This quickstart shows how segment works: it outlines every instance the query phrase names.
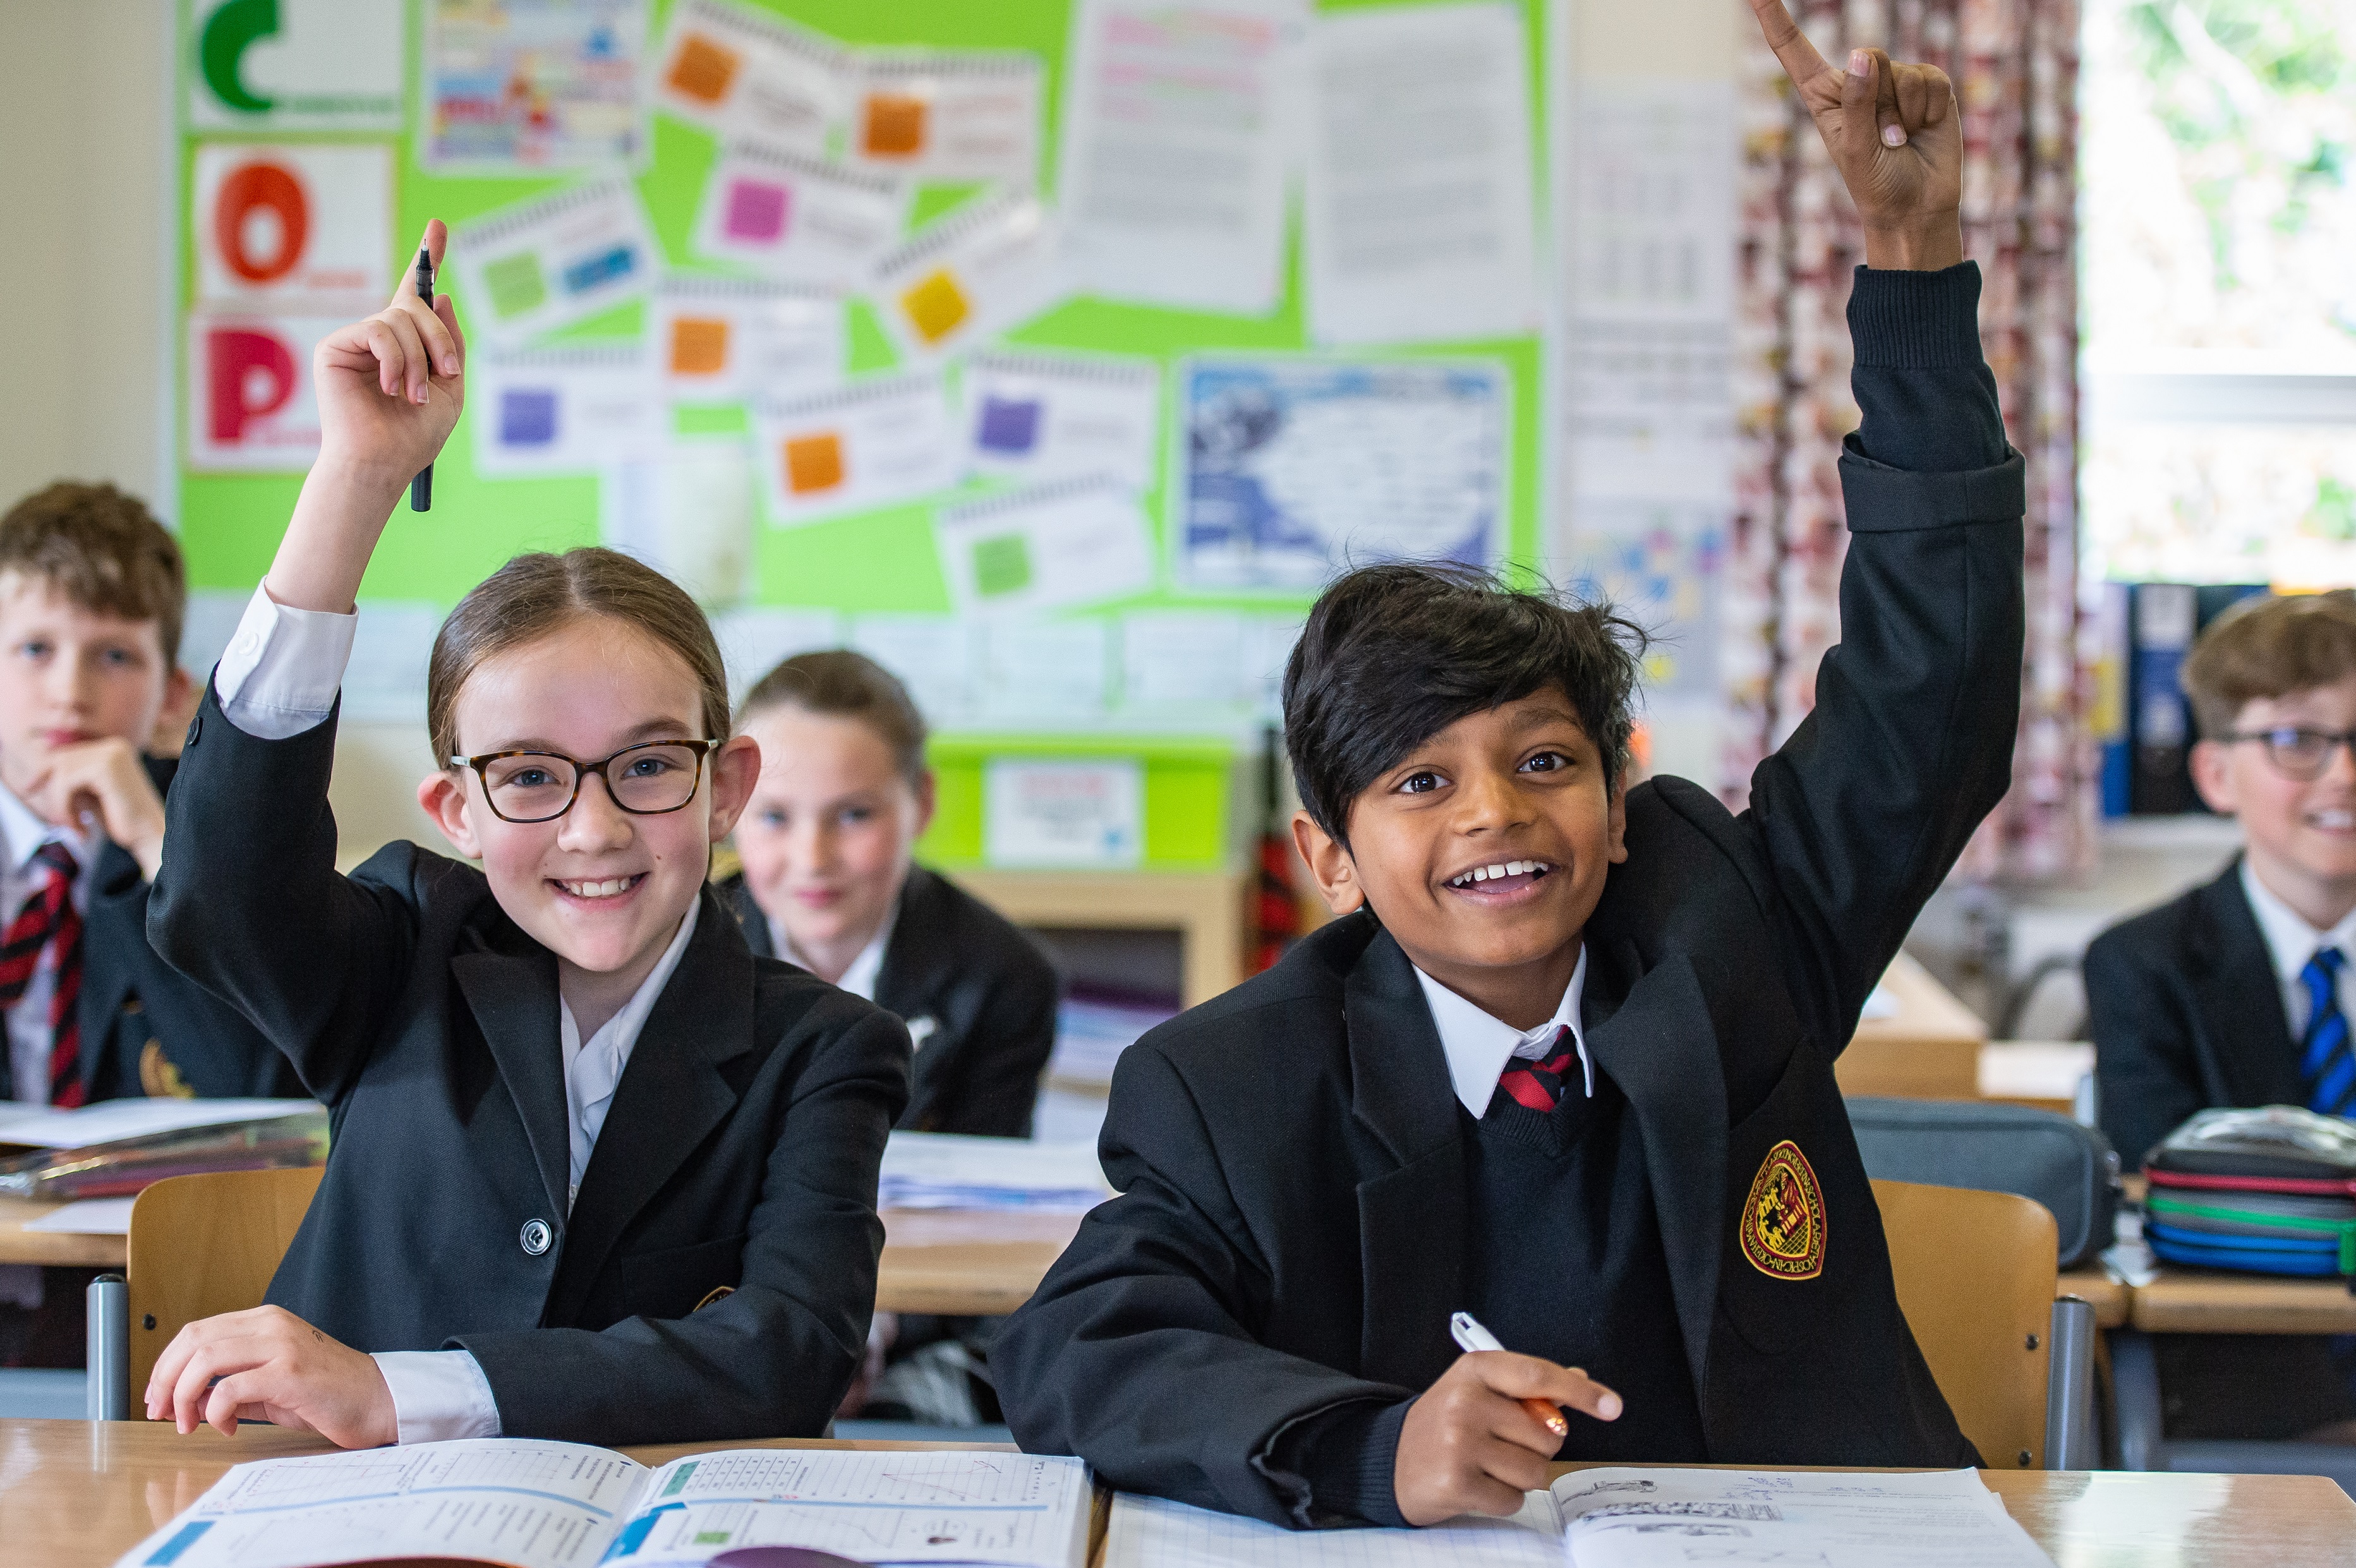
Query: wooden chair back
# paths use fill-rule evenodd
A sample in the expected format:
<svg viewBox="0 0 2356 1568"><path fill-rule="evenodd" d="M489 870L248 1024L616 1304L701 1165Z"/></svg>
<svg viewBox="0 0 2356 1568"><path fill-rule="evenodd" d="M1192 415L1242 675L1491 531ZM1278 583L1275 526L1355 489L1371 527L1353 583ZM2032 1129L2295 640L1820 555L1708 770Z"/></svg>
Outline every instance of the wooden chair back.
<svg viewBox="0 0 2356 1568"><path fill-rule="evenodd" d="M1987 1467L2043 1468L2051 1316L2056 1286L2058 1245L2056 1221L2040 1203L2011 1194L1875 1179L1872 1185L1888 1241L1899 1303L1940 1389Z"/></svg>
<svg viewBox="0 0 2356 1568"><path fill-rule="evenodd" d="M210 1316L259 1306L316 1193L325 1167L189 1175L158 1180L140 1192L133 1207L127 1241L128 1388L133 1416L142 1415L144 1390L162 1350L186 1324Z"/></svg>

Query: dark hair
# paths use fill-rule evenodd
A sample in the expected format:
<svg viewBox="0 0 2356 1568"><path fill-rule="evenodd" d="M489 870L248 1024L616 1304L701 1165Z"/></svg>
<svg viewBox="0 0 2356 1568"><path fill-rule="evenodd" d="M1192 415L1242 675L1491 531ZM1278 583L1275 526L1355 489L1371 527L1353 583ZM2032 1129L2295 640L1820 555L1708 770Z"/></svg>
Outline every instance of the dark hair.
<svg viewBox="0 0 2356 1568"><path fill-rule="evenodd" d="M1289 660L1282 691L1286 744L1301 801L1316 825L1346 846L1349 811L1359 794L1419 744L1464 717L1558 686L1602 756L1608 787L1616 787L1628 760L1633 696L1647 634L1603 602L1582 603L1551 592L1510 590L1488 573L1456 566L1402 562L1355 569L1322 593Z"/></svg>
<svg viewBox="0 0 2356 1568"><path fill-rule="evenodd" d="M23 499L0 518L0 571L13 570L43 581L79 609L133 621L155 621L166 666L177 662L185 618L187 590L183 556L175 539L139 500L109 485L58 482Z"/></svg>
<svg viewBox="0 0 2356 1568"><path fill-rule="evenodd" d="M2356 592L2346 590L2281 597L2261 595L2244 600L2212 624L2201 635L2180 670L2180 685L2192 704L2201 734L2213 739L2232 731L2243 707L2253 699L2281 697L2338 682L2356 673Z"/></svg>
<svg viewBox="0 0 2356 1568"><path fill-rule="evenodd" d="M767 708L791 706L814 714L851 718L868 726L888 745L897 770L912 788L920 786L925 770L926 724L904 684L888 670L860 653L839 649L800 654L782 661L751 688L739 710L739 722Z"/></svg>
<svg viewBox="0 0 2356 1568"><path fill-rule="evenodd" d="M680 587L642 562L610 549L584 546L562 554L531 553L516 556L466 595L437 632L429 663L427 701L429 729L437 768L458 751L454 705L466 680L483 661L585 617L607 617L640 630L680 656L700 686L703 739L726 739L731 732L724 665L702 610Z"/></svg>

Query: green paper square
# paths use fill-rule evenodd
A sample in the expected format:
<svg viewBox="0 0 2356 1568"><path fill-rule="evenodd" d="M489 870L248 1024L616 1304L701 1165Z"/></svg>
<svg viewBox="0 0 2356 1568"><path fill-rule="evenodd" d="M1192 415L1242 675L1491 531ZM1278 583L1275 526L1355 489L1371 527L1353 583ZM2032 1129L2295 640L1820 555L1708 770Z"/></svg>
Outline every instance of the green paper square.
<svg viewBox="0 0 2356 1568"><path fill-rule="evenodd" d="M503 320L527 313L542 304L547 298L546 285L535 254L528 251L495 261L485 267L485 279L494 314Z"/></svg>
<svg viewBox="0 0 2356 1568"><path fill-rule="evenodd" d="M973 549L973 567L977 595L986 599L1020 592L1033 584L1033 570L1025 538L1018 532L978 540Z"/></svg>

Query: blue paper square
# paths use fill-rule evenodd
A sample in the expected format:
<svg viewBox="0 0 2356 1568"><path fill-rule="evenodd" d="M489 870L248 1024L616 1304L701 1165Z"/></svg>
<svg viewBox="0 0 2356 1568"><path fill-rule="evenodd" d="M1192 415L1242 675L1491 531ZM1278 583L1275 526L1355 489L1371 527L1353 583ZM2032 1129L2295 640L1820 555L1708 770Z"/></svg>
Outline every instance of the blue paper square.
<svg viewBox="0 0 2356 1568"><path fill-rule="evenodd" d="M540 446L551 444L556 440L558 421L557 395L552 389L510 389L504 392L500 408L499 440L502 446Z"/></svg>
<svg viewBox="0 0 2356 1568"><path fill-rule="evenodd" d="M1041 400L1035 399L1017 400L991 396L985 398L980 420L977 440L981 450L1010 455L1028 454L1036 445L1042 410Z"/></svg>

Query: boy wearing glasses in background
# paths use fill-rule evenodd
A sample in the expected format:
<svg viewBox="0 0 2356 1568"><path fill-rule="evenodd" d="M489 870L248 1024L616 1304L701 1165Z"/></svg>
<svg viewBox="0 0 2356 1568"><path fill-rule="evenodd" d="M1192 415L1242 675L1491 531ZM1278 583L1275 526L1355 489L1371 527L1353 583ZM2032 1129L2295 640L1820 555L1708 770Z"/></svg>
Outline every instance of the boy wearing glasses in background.
<svg viewBox="0 0 2356 1568"><path fill-rule="evenodd" d="M2097 1060L2101 1125L2131 1169L2173 1128L2205 1107L2296 1104L2333 1115L2356 1115L2356 1065L2349 1023L2356 1015L2356 592L2249 600L2212 625L2194 647L2180 676L2201 736L2190 756L2194 784L2211 808L2239 819L2244 849L2215 880L2104 933L2089 948L2083 966ZM2356 1440L2355 1346L2318 1338L2160 1337L2158 1360L2169 1438Z"/></svg>

